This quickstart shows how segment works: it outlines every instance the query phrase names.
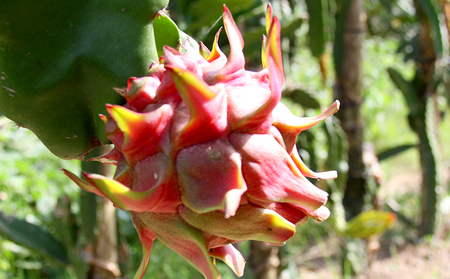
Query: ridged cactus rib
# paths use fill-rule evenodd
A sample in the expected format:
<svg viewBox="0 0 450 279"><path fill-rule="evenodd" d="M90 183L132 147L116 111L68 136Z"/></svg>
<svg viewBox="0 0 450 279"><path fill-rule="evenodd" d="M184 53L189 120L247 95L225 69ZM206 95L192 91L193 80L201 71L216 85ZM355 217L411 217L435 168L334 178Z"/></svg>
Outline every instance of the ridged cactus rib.
<svg viewBox="0 0 450 279"><path fill-rule="evenodd" d="M297 135L338 111L339 101L316 117L303 118L293 115L280 101L284 76L280 38L280 23L269 6L267 14L267 38L263 39L262 70L257 72L245 71L244 42L229 10L224 6L224 26L231 46L228 59L218 46L219 29L210 52L202 42L197 50L187 41L177 49L165 47L159 64L153 63L146 77L130 78L125 96L127 105L107 105L109 116L102 116L108 137L115 146L113 150L94 160L117 165L116 172L113 178L84 173L82 179L67 171L67 175L83 189L108 198L119 208L130 211L144 249L144 257L134 279L142 279L150 259L150 250L156 238L187 260L208 279L221 278L211 258L222 259L239 277L243 275L246 260L232 244L246 240L258 240L281 246L295 234L296 226L304 224L310 217L320 221L327 219L330 213L325 206L329 194L315 186L306 178L331 179L338 175L335 171L317 173L309 169L300 158L296 145Z"/></svg>

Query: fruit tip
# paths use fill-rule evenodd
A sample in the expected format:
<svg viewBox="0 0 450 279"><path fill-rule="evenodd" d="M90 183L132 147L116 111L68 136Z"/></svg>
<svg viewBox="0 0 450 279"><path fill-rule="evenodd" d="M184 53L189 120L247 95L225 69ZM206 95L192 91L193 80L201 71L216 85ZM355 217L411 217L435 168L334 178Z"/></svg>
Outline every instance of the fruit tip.
<svg viewBox="0 0 450 279"><path fill-rule="evenodd" d="M99 114L100 119L106 123L107 121L107 117L105 115L101 114Z"/></svg>
<svg viewBox="0 0 450 279"><path fill-rule="evenodd" d="M125 88L113 87L113 90L117 93L123 97L126 97L127 89L128 88Z"/></svg>
<svg viewBox="0 0 450 279"><path fill-rule="evenodd" d="M336 107L336 109L339 110L340 108L340 101L338 100L335 101Z"/></svg>

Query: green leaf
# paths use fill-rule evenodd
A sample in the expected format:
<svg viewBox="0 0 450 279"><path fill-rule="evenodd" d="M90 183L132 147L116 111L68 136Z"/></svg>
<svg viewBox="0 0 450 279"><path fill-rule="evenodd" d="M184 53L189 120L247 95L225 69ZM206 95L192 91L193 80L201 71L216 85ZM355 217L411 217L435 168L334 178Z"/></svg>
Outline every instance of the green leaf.
<svg viewBox="0 0 450 279"><path fill-rule="evenodd" d="M323 7L322 0L306 0L307 9L309 14L308 45L314 57L319 58L325 51L326 36L324 28L325 24L324 20L325 20Z"/></svg>
<svg viewBox="0 0 450 279"><path fill-rule="evenodd" d="M93 242L95 238L95 231L97 223L97 195L85 191L80 189L80 201L79 199L80 213L79 213L81 224L81 232L85 238L87 242Z"/></svg>
<svg viewBox="0 0 450 279"><path fill-rule="evenodd" d="M160 12L154 19L153 24L155 32L155 38L158 55L160 58L163 54L163 46L169 46L175 48L180 41L180 34L177 25L164 13Z"/></svg>
<svg viewBox="0 0 450 279"><path fill-rule="evenodd" d="M375 210L366 211L359 214L348 222L345 229L340 233L344 236L348 237L363 238L367 238L373 235L380 234L393 226L397 219L397 217L394 213Z"/></svg>
<svg viewBox="0 0 450 279"><path fill-rule="evenodd" d="M195 49L199 49L199 45L198 42L181 30L178 30L179 32L181 43L184 44L184 43L189 36L189 42L192 48L193 47Z"/></svg>
<svg viewBox="0 0 450 279"><path fill-rule="evenodd" d="M0 231L10 239L16 243L37 251L48 255L65 264L69 264L69 259L64 247L61 243L54 239L52 235L35 225L6 214L0 211Z"/></svg>
<svg viewBox="0 0 450 279"><path fill-rule="evenodd" d="M336 73L339 75L341 73L342 61L344 46L343 44L345 27L347 13L350 3L351 5L351 0L338 0L337 2L336 25L335 30L335 34L333 48L333 55Z"/></svg>
<svg viewBox="0 0 450 279"><path fill-rule="evenodd" d="M199 0L194 2L190 5L188 5L189 13L191 19L185 31L190 34L196 33L200 30L206 26L211 26L220 19L223 13L223 5L225 4L230 10L233 14L235 14L241 11L244 11L254 6L257 0L250 0L246 1L238 0Z"/></svg>
<svg viewBox="0 0 450 279"><path fill-rule="evenodd" d="M306 91L306 90L299 88L294 88L292 89L288 89L283 92L283 95L290 98L291 100L305 108L320 109L321 107L320 103L319 102L316 98L314 98L312 93Z"/></svg>
<svg viewBox="0 0 450 279"><path fill-rule="evenodd" d="M24 0L2 0L0 4L0 109L8 118L33 131L54 154L65 159L75 158L87 152L98 144L98 140L107 141L104 131L104 125L97 115L101 113L106 114L105 103L119 104L125 100L113 91L113 87L125 87L129 77L145 75L150 63L158 59L154 40L152 20L155 14L168 4L168 0L101 0L97 1L79 0L44 0L40 1Z"/></svg>
<svg viewBox="0 0 450 279"><path fill-rule="evenodd" d="M284 21L282 22L281 27L280 34L282 38L284 37L288 37L293 35L295 31L299 29L303 23L304 21L304 19L300 17L295 17L293 18L292 18L288 21Z"/></svg>
<svg viewBox="0 0 450 279"><path fill-rule="evenodd" d="M393 68L389 67L391 68L388 68L388 72L391 79L397 87L402 93L410 110L410 113L415 114L419 102L416 90L411 82L407 81L398 71Z"/></svg>
<svg viewBox="0 0 450 279"><path fill-rule="evenodd" d="M418 146L415 144L404 144L402 145L396 146L383 151L377 154L377 157L380 162L384 160L388 159L397 155L412 148L414 148Z"/></svg>
<svg viewBox="0 0 450 279"><path fill-rule="evenodd" d="M266 34L266 29L264 25L259 27L255 27L247 29L242 35L245 43L244 52L247 61L248 61L255 57L261 57L260 50L261 52L262 40L263 34ZM300 17L293 17L288 20L281 21L281 28L280 32L281 38L293 36L294 32L300 28L304 21L304 19Z"/></svg>

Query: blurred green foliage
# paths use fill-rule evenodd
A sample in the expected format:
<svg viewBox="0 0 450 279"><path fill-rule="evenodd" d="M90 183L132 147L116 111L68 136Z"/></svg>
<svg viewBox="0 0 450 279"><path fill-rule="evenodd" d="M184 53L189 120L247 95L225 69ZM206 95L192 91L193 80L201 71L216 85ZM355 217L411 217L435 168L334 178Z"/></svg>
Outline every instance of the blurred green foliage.
<svg viewBox="0 0 450 279"><path fill-rule="evenodd" d="M414 75L414 64L398 55L399 39L395 35L404 32L406 42L409 29L415 28L408 1L374 0L367 2L369 36L364 43L364 93L363 113L365 120L365 140L374 144L376 154L398 145L416 143L416 138L407 123L408 109L404 99L390 79L386 69L393 65L408 79ZM68 243L60 233L60 229L55 224L59 217L54 214L61 196L70 199L70 214L76 214L80 211L78 201L80 190L58 170L64 168L76 173L80 171L79 161L62 161L50 153L31 132L17 127L0 116L0 211L40 227L62 243ZM340 148L342 135L334 118L301 134L299 140L300 154L307 165L314 170L337 169L340 173L339 179L328 184L318 181L318 186L331 188L331 201L332 215L329 221L320 223L310 220L303 226L298 227L298 233L282 249L282 264L290 278L297 278L299 261L295 258L309 249L312 244L317 244L329 269L338 277L339 270L330 254L328 240L336 237L335 229L339 221L339 203L342 181L345 176L346 164ZM295 22L298 26L288 37L289 42L282 46L288 50L295 50L294 55L285 57L287 80L295 89L282 100L299 116L317 115L322 107L328 106L332 101L333 71L331 58L332 47L327 44L323 45L328 77L324 82L316 54L309 49L308 22L301 18L307 6L299 4L293 12L289 23ZM0 278L77 278L74 265L65 266L35 250L13 243L4 234L0 234ZM379 189L391 207L395 205L401 214L393 229L385 233L397 244L404 243L413 237L407 221L417 222L419 211L419 194L409 189L407 183L400 189ZM219 5L218 15L211 14L207 17L200 17L201 5L206 5L204 1L193 1L195 5L188 5L189 1L171 1L169 8L173 13L178 25L197 39L203 39L208 47L216 30L214 25L223 10L216 0L210 6ZM151 262L145 277L167 279L184 278L189 279L199 278L198 272L184 260L157 240L152 250ZM122 256L120 264L127 278L132 277L141 260L142 252L138 236L127 212L117 210L119 238ZM385 183L403 173L407 176L413 176L419 172L418 152L412 148L381 163ZM264 9L261 1L249 1L245 6L239 6L237 1L226 1L236 16L238 23L244 27L244 36L254 36L255 27L263 20ZM440 126L443 139L450 138L450 117L446 113ZM217 266L224 279L236 278L230 269L218 260ZM249 243L240 243L239 248L246 258L249 252ZM449 165L450 148L444 146L443 155ZM258 59L260 55L250 45L245 47ZM252 272L248 267L243 278L252 279ZM276 11L285 15L290 14L280 6ZM384 6L388 7L393 13L386 15ZM305 102L305 96L312 97L314 101ZM445 99L440 99L443 108L447 107ZM202 24L190 24L200 20ZM74 228L80 223L76 219ZM72 255L81 259L83 255ZM409 51L405 46L401 51ZM186 11L192 8L192 14Z"/></svg>
<svg viewBox="0 0 450 279"><path fill-rule="evenodd" d="M29 223L29 227L35 225L51 235L55 235L56 230L55 221L55 208L59 197L66 195L76 200L79 190L58 170L63 167L78 172L80 169L78 161L64 161L51 154L45 146L30 131L18 128L15 124L0 115L0 214L14 215L18 219ZM37 246L34 251L17 245L5 238L5 234L0 234L0 278L71 278L72 272L66 269L62 263L45 255ZM31 230L30 235L38 240L35 235ZM25 229L24 234L29 233ZM75 205L73 211L77 210Z"/></svg>

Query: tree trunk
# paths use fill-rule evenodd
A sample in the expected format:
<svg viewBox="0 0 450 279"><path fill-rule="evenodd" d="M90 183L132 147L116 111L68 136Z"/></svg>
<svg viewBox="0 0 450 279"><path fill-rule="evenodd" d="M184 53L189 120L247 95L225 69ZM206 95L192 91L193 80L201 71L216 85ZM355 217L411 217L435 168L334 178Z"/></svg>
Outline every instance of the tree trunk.
<svg viewBox="0 0 450 279"><path fill-rule="evenodd" d="M260 279L277 279L279 276L280 259L279 258L279 247L271 245L267 243L258 241L251 241L250 260L250 264L254 272L255 278Z"/></svg>
<svg viewBox="0 0 450 279"><path fill-rule="evenodd" d="M335 87L335 92L336 98L340 100L341 106L337 116L341 120L341 125L347 136L348 146L348 173L343 202L346 212L346 218L351 219L361 212L364 204L364 197L366 190L365 166L363 160L363 121L361 111L362 98L361 94L362 82L362 55L361 55L364 32L363 11L363 0L347 0L342 2L342 6L337 17L337 23L334 56L335 56L336 72L337 77Z"/></svg>
<svg viewBox="0 0 450 279"><path fill-rule="evenodd" d="M87 225L92 227L84 229L92 236L86 238L87 241L85 251L90 254L89 261L90 267L86 278L91 279L114 279L122 276L118 264L117 230L116 223L116 210L110 201L103 197L98 197L94 196L93 199L85 199L90 202L83 206L87 212L84 213ZM84 171L99 173L108 177L112 176L112 170L111 166L95 162L83 162L82 167ZM108 151L101 147L99 151L102 154ZM98 229L96 234L93 236L94 226ZM92 193L83 193L85 195L92 196ZM93 152L92 157L99 156ZM93 214L97 216L90 216Z"/></svg>
<svg viewBox="0 0 450 279"><path fill-rule="evenodd" d="M114 279L122 276L118 264L118 249L117 244L116 217L116 210L110 201L103 197L99 203L98 214L98 234L96 239L94 255L91 261L92 279Z"/></svg>
<svg viewBox="0 0 450 279"><path fill-rule="evenodd" d="M335 97L340 100L341 104L340 110L337 115L341 122L341 126L347 136L348 150L348 166L347 179L342 202L345 210L345 218L349 220L361 213L364 205L364 197L366 193L366 185L365 166L363 158L363 120L361 112L362 97L361 93L362 85L362 47L365 24L363 20L363 0L340 0L336 21L336 31L333 55L335 60L336 80L334 89ZM367 269L367 262L365 254L365 243L358 239L350 239L342 244L341 254L343 278L349 278L356 274L361 274Z"/></svg>

